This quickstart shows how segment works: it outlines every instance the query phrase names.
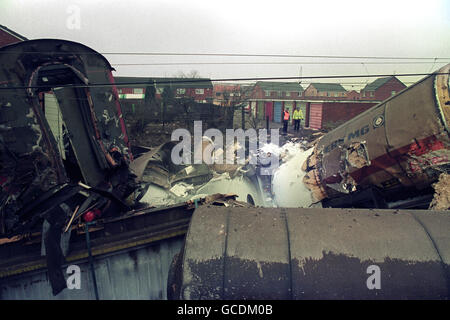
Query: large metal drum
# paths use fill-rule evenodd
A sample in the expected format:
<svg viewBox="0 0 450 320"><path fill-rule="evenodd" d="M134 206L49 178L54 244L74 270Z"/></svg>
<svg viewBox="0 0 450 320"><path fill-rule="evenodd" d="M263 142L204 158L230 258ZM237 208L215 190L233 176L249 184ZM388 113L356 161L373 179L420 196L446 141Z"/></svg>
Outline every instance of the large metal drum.
<svg viewBox="0 0 450 320"><path fill-rule="evenodd" d="M174 299L448 299L450 295L449 265L450 261L450 216L449 212L413 210L308 209L240 208L206 206L195 210L182 252L174 260L169 273L168 286L168 297Z"/></svg>

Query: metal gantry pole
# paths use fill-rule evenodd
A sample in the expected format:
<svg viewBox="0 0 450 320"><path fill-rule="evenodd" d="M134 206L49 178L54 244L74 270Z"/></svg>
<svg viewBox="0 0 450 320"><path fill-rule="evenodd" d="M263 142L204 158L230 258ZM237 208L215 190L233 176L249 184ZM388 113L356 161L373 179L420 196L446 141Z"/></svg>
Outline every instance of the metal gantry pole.
<svg viewBox="0 0 450 320"><path fill-rule="evenodd" d="M85 224L85 228L86 240L89 258L89 263L92 277L93 281L94 289L96 300L99 300L98 290L95 273L93 261L93 256L92 256L90 240L89 229L89 225L92 223L86 222Z"/></svg>

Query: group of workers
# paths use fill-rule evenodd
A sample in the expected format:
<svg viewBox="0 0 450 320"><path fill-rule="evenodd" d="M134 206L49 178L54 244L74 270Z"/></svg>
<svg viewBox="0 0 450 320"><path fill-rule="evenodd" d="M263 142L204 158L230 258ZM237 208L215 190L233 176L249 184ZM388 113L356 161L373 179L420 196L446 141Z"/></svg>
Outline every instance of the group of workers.
<svg viewBox="0 0 450 320"><path fill-rule="evenodd" d="M297 107L294 111L293 113L294 127L295 132L299 132L301 124L301 120L303 120L304 116L302 110ZM288 125L290 117L289 111L288 109L284 109L283 124L283 134L287 134Z"/></svg>

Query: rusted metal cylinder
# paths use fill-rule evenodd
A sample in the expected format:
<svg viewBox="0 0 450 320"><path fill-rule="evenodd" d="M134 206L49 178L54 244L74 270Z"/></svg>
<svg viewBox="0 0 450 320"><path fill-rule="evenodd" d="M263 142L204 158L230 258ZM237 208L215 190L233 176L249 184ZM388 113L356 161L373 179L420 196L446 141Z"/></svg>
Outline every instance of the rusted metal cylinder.
<svg viewBox="0 0 450 320"><path fill-rule="evenodd" d="M450 140L449 136L450 118L449 64L429 76L345 123L322 137L316 145L313 153L304 166L307 172L304 181L317 201L352 192L358 189L370 186L385 190L401 190L405 188L415 188L419 190L429 187L450 164Z"/></svg>
<svg viewBox="0 0 450 320"><path fill-rule="evenodd" d="M168 297L174 299L421 299L449 299L450 293L450 214L444 211L404 210L389 210L277 208L233 208L206 206L195 210L183 249L170 268L168 283Z"/></svg>

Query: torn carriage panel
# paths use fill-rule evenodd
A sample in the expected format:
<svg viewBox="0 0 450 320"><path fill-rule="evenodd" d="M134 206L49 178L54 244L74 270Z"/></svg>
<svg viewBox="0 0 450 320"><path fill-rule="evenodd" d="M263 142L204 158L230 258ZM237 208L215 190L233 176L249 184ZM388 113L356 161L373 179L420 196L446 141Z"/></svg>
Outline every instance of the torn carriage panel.
<svg viewBox="0 0 450 320"><path fill-rule="evenodd" d="M107 191L120 198L126 197L134 189L134 180L127 164L133 159L112 73L113 68L101 54L81 44L65 40L43 39L23 42L0 48L0 209L1 233L8 233L17 226L18 220L17 215L25 206L42 201L42 196L58 192L64 183L75 184L79 181ZM53 201L53 197L48 197L46 201Z"/></svg>
<svg viewBox="0 0 450 320"><path fill-rule="evenodd" d="M450 64L436 72L342 125L322 137L316 145L311 158L315 159L313 166L307 165L308 176L312 178L307 181L309 187L318 201L339 196L346 193L367 188L376 188L383 191L400 190L423 190L439 179L440 172L446 172L450 164L450 147L449 130L450 113L449 80Z"/></svg>

